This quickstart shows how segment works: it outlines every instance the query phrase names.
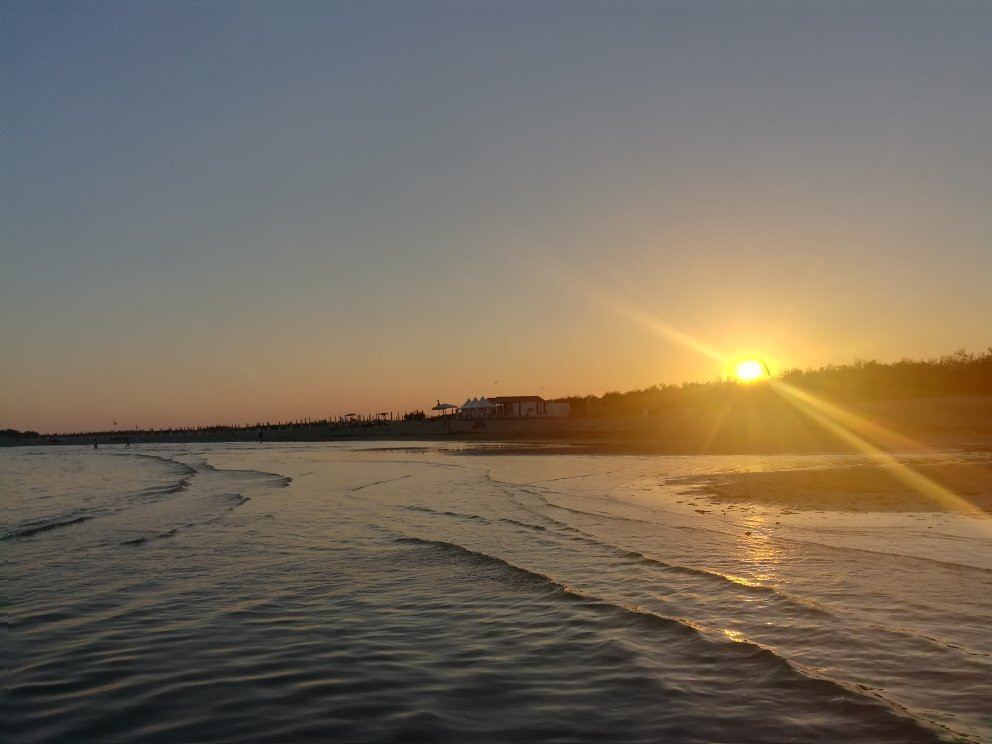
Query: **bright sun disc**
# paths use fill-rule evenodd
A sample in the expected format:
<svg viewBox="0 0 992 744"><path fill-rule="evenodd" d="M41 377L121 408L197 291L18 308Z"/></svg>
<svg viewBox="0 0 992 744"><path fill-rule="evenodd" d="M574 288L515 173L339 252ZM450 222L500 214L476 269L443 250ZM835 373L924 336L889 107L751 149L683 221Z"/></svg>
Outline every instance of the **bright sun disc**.
<svg viewBox="0 0 992 744"><path fill-rule="evenodd" d="M758 380L766 375L765 367L761 362L754 359L748 359L739 363L736 368L735 372L738 379L745 382L750 382Z"/></svg>

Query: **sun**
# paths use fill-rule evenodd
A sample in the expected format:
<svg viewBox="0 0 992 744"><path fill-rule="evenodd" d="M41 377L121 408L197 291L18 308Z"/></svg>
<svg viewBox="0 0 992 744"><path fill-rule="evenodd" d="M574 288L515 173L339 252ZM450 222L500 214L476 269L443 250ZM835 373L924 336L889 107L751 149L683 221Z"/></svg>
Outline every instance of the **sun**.
<svg viewBox="0 0 992 744"><path fill-rule="evenodd" d="M744 360L737 364L735 371L736 377L743 382L755 382L767 376L767 368L762 362L756 359L750 358Z"/></svg>

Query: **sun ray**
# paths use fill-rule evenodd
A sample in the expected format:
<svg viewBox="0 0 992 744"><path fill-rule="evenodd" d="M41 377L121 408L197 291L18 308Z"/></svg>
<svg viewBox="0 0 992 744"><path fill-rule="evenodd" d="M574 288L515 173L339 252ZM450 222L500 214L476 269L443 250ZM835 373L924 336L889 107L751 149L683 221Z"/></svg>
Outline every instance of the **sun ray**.
<svg viewBox="0 0 992 744"><path fill-rule="evenodd" d="M777 379L772 386L780 395L786 395L819 412L845 427L848 431L881 444L886 450L913 451L929 451L927 446L919 442L816 396L806 391Z"/></svg>
<svg viewBox="0 0 992 744"><path fill-rule="evenodd" d="M706 453L725 423L734 407L734 403L733 399L729 399L722 407L718 413L714 415L712 423L698 449L698 454L702 454Z"/></svg>
<svg viewBox="0 0 992 744"><path fill-rule="evenodd" d="M909 451L926 452L929 448L911 439L782 381L773 379L765 363L749 360L761 364L767 380L773 390L792 405L795 409L857 451L865 455L875 462L888 467L897 479L908 487L932 500L936 505L977 518L987 525L992 525L992 517L962 497L923 475L888 451ZM600 287L596 288L586 285L586 294L612 311L666 338L724 365L725 370L733 357L720 351L629 301ZM729 416L733 406L729 403L720 413L705 438L707 445L714 440L721 426ZM868 436L883 446L873 444Z"/></svg>
<svg viewBox="0 0 992 744"><path fill-rule="evenodd" d="M852 429L852 425L872 432L888 443L902 443L905 448L921 449L922 445L876 424L781 381L774 381L772 385L774 390L802 413L852 447L879 464L889 467L893 475L906 486L932 500L935 504L947 509L974 517L987 524L991 521L989 515L964 498L918 472L901 460L862 437Z"/></svg>
<svg viewBox="0 0 992 744"><path fill-rule="evenodd" d="M690 349L701 355L724 364L728 362L728 357L696 337L663 320L655 314L645 310L623 297L604 288L587 285L583 288L586 296L613 312L644 327L658 335L673 341L680 345Z"/></svg>

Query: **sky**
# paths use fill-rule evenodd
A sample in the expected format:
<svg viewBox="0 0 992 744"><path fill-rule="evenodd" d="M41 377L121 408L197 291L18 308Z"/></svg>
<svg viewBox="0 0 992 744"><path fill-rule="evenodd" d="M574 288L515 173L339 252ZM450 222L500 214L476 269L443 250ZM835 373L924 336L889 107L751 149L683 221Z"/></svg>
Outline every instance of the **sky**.
<svg viewBox="0 0 992 744"><path fill-rule="evenodd" d="M729 360L756 354L774 371L864 359L928 358L964 348L983 352L992 339L992 3L955 1L555 2L3 2L0 6L2 48L0 241L0 427L61 431L271 421L422 408L475 396L599 394L726 375Z"/></svg>

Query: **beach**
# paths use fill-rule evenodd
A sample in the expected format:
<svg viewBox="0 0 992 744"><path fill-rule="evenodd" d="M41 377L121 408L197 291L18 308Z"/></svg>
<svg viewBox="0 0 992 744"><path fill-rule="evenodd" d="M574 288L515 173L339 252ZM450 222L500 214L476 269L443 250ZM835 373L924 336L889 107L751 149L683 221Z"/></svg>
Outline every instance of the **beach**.
<svg viewBox="0 0 992 744"><path fill-rule="evenodd" d="M0 549L4 566L2 741L22 744L992 744L992 88L992 2L691 2L465 2L16 0L0 5L4 45L4 167L0 417Z"/></svg>
<svg viewBox="0 0 992 744"><path fill-rule="evenodd" d="M612 741L621 742L990 741L992 730L984 711L992 654L986 620L992 611L992 540L987 519L946 509L929 512L903 492L899 510L877 500L898 495L870 459L858 454L756 455L556 454L566 445L402 440L325 443L257 443L14 448L1 451L7 498L3 542L10 580L8 729L10 742L242 741ZM949 451L896 459L965 498L982 499L990 462L986 454Z"/></svg>
<svg viewBox="0 0 992 744"><path fill-rule="evenodd" d="M753 473L736 473L717 477L707 481L702 488L715 503L755 504L793 509L863 513L872 512L929 512L952 513L962 511L962 501L985 513L992 513L992 468L982 459L970 462L935 463L927 460L915 461L910 457L897 464L860 464L841 467ZM940 487L944 494L913 489L913 481L907 481L902 467L911 468L911 472Z"/></svg>

